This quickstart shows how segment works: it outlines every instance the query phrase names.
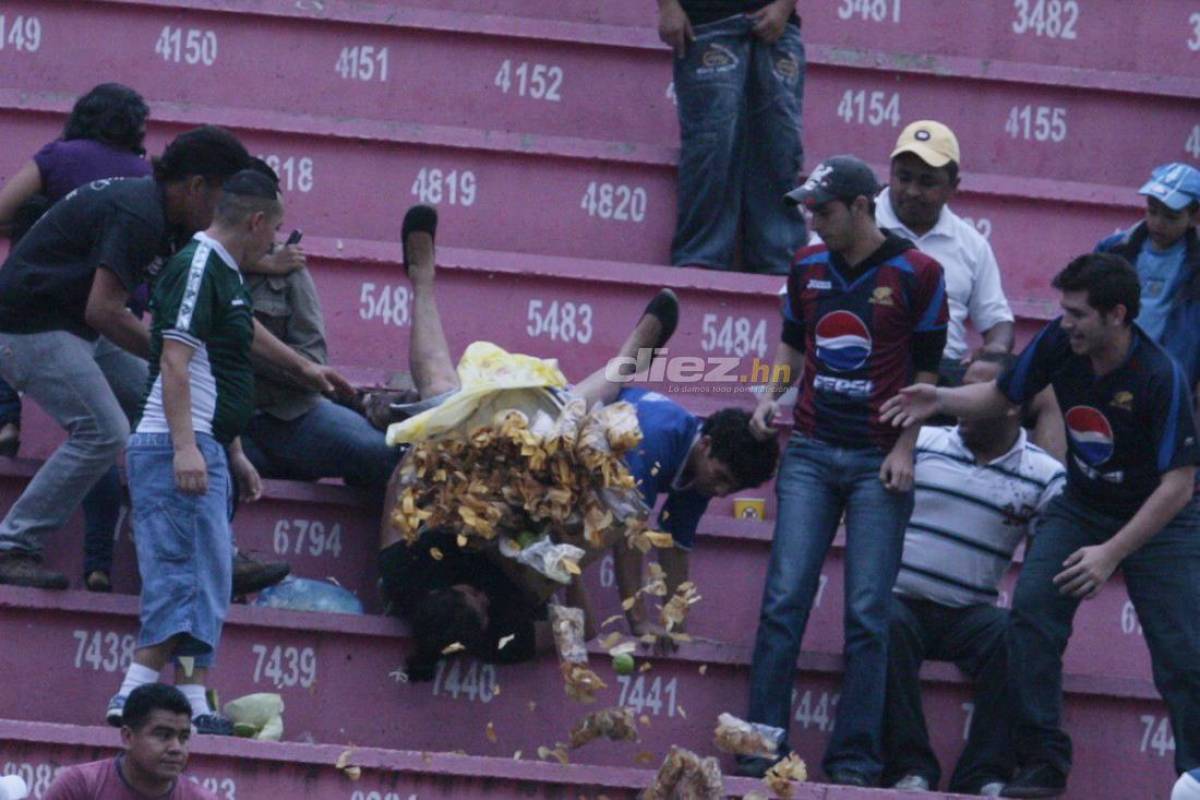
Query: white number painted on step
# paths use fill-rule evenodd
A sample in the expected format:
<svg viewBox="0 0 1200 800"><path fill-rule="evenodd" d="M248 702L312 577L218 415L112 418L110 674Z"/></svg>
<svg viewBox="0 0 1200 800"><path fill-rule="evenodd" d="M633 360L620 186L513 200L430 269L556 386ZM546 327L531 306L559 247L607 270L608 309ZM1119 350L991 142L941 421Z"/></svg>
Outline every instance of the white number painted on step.
<svg viewBox="0 0 1200 800"><path fill-rule="evenodd" d="M590 216L616 221L640 223L645 220L648 200L646 190L639 186L634 187L592 181L589 184L580 202L580 208Z"/></svg>
<svg viewBox="0 0 1200 800"><path fill-rule="evenodd" d="M848 124L868 125L877 127L886 124L896 127L900 120L900 94L895 92L857 90L849 89L844 92L837 108L837 116Z"/></svg>
<svg viewBox="0 0 1200 800"><path fill-rule="evenodd" d="M851 20L857 16L864 21L885 22L899 24L901 19L901 0L841 0L838 10L838 17L843 20Z"/></svg>
<svg viewBox="0 0 1200 800"><path fill-rule="evenodd" d="M493 85L507 95L512 89L517 96L552 102L560 102L564 71L561 67L555 65L535 64L524 62L514 62L510 59L505 59L494 78Z"/></svg>
<svg viewBox="0 0 1200 800"><path fill-rule="evenodd" d="M279 519L275 527L273 539L274 551L278 555L308 555L315 558L330 554L333 558L339 558L342 551L342 528L340 523L335 523L327 530L324 523L316 520L292 519Z"/></svg>
<svg viewBox="0 0 1200 800"><path fill-rule="evenodd" d="M1032 33L1036 36L1054 39L1073 40L1077 38L1076 27L1080 14L1080 7L1077 0L1014 0L1013 5L1016 17L1012 24L1012 31L1019 35Z"/></svg>
<svg viewBox="0 0 1200 800"><path fill-rule="evenodd" d="M1122 632L1127 635L1142 634L1143 630L1132 601L1126 600L1122 608L1120 621Z"/></svg>
<svg viewBox="0 0 1200 800"><path fill-rule="evenodd" d="M21 777L24 781L30 793L29 797L39 799L45 797L50 787L59 774L66 767L43 763L36 764L25 762L10 762L4 764L0 775L13 775Z"/></svg>
<svg viewBox="0 0 1200 800"><path fill-rule="evenodd" d="M1013 106L1004 127L1005 132L1013 138L1043 142L1061 143L1065 140L1067 133L1066 109L1061 107L1033 106Z"/></svg>
<svg viewBox="0 0 1200 800"><path fill-rule="evenodd" d="M799 697L794 716L795 721L799 722L806 729L813 728L818 731L827 732L832 730L836 717L836 708L841 694L825 691L806 690ZM794 691L793 695L794 699L798 693Z"/></svg>
<svg viewBox="0 0 1200 800"><path fill-rule="evenodd" d="M677 700L678 685L676 677L665 681L659 675L650 680L644 675L618 675L617 679L620 685L620 695L617 706L630 708L636 715L648 711L654 716L666 715L669 719L679 714Z"/></svg>
<svg viewBox="0 0 1200 800"><path fill-rule="evenodd" d="M191 65L213 66L218 54L218 41L216 33L210 30L186 29L165 26L155 44L154 52L165 61L172 63L184 63Z"/></svg>
<svg viewBox="0 0 1200 800"><path fill-rule="evenodd" d="M136 641L135 636L128 634L124 635L111 631L89 630L73 630L73 636L77 643L74 665L76 669L89 669L108 673L123 672L128 668L132 660Z"/></svg>
<svg viewBox="0 0 1200 800"><path fill-rule="evenodd" d="M40 47L42 36L42 25L39 17L19 15L10 19L6 14L0 14L0 52L6 48L20 52L36 52Z"/></svg>
<svg viewBox="0 0 1200 800"><path fill-rule="evenodd" d="M380 320L383 324L401 327L411 325L411 290L406 286L378 285L372 282L365 282L361 285L359 314L362 320Z"/></svg>
<svg viewBox="0 0 1200 800"><path fill-rule="evenodd" d="M990 236L992 232L992 221L988 218L980 218L976 219L969 217L962 217L963 221L972 226L986 239L990 240Z"/></svg>
<svg viewBox="0 0 1200 800"><path fill-rule="evenodd" d="M1169 717L1158 717L1154 715L1141 715L1139 719L1144 726L1144 730L1140 745L1140 752L1145 753L1150 752L1164 758L1167 753L1175 751L1176 745Z"/></svg>
<svg viewBox="0 0 1200 800"><path fill-rule="evenodd" d="M315 652L312 647L276 646L254 644L251 651L256 658L253 679L254 683L267 683L277 688L296 687L311 688L317 680L317 661Z"/></svg>
<svg viewBox="0 0 1200 800"><path fill-rule="evenodd" d="M666 98L676 107L678 104L678 100L675 85L672 80L668 85L665 94Z"/></svg>
<svg viewBox="0 0 1200 800"><path fill-rule="evenodd" d="M461 171L455 170L445 171L435 168L421 168L412 184L411 193L419 202L436 205L444 202L450 205L470 206L475 203L477 191L477 180L475 174L468 170Z"/></svg>
<svg viewBox="0 0 1200 800"><path fill-rule="evenodd" d="M1200 160L1200 125L1196 125L1192 129L1185 143L1184 149L1192 158Z"/></svg>
<svg viewBox="0 0 1200 800"><path fill-rule="evenodd" d="M236 783L232 778L224 777L226 778L187 776L191 782L200 786L210 793L226 800L237 800L236 789Z"/></svg>
<svg viewBox="0 0 1200 800"><path fill-rule="evenodd" d="M1192 27L1192 32L1190 37L1187 41L1188 48L1193 51L1200 51L1200 12L1194 12L1189 18L1189 22Z"/></svg>
<svg viewBox="0 0 1200 800"><path fill-rule="evenodd" d="M302 193L310 193L314 187L314 160L310 157L302 157L290 156L286 158L273 154L259 156L279 175L281 188L287 191L298 191Z"/></svg>
<svg viewBox="0 0 1200 800"><path fill-rule="evenodd" d="M613 555L609 553L601 560L599 568L599 577L601 588L612 588L615 584L615 563Z"/></svg>
<svg viewBox="0 0 1200 800"><path fill-rule="evenodd" d="M814 608L818 608L821 606L826 589L829 581L829 577L822 573L819 577L818 586L813 605Z"/></svg>
<svg viewBox="0 0 1200 800"><path fill-rule="evenodd" d="M343 47L335 64L335 71L342 79L366 82L377 81L384 82L388 81L388 47L361 45Z"/></svg>
<svg viewBox="0 0 1200 800"><path fill-rule="evenodd" d="M490 703L496 695L497 680L494 666L473 660L454 659L449 661L443 659L438 662L432 690L433 696L447 696L457 701L460 697L472 702Z"/></svg>
<svg viewBox="0 0 1200 800"><path fill-rule="evenodd" d="M393 792L383 793L376 791L365 792L360 790L355 790L351 796L351 800L418 800L417 794L409 794L406 799L400 794Z"/></svg>
<svg viewBox="0 0 1200 800"><path fill-rule="evenodd" d="M722 316L708 312L702 319L702 351L708 353L719 353L726 356L744 357L752 354L765 359L767 352L767 324L765 318L755 321L746 317Z"/></svg>
<svg viewBox="0 0 1200 800"><path fill-rule="evenodd" d="M553 301L547 305L542 299L531 299L528 306L526 332L532 338L547 338L552 341L573 342L585 344L591 341L593 333L593 311L590 304L581 302Z"/></svg>

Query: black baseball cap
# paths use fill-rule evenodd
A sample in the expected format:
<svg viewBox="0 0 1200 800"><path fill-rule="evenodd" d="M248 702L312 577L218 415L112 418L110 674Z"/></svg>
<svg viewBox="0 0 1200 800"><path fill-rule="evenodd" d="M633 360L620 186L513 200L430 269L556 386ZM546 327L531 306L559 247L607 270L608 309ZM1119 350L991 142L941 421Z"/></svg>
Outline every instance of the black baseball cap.
<svg viewBox="0 0 1200 800"><path fill-rule="evenodd" d="M851 155L840 155L826 159L813 170L804 184L785 195L785 201L792 205L803 205L810 208L819 206L834 200L851 201L858 196L875 197L881 188L872 169L863 161Z"/></svg>

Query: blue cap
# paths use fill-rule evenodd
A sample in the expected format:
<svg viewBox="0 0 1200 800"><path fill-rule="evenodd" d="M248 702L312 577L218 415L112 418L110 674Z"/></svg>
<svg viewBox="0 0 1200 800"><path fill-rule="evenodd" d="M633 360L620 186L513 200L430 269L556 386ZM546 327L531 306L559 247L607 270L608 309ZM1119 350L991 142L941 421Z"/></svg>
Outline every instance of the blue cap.
<svg viewBox="0 0 1200 800"><path fill-rule="evenodd" d="M1151 179L1139 190L1140 194L1155 198L1177 212L1183 209L1193 202L1200 201L1200 170L1187 164L1175 162L1156 167L1153 172Z"/></svg>

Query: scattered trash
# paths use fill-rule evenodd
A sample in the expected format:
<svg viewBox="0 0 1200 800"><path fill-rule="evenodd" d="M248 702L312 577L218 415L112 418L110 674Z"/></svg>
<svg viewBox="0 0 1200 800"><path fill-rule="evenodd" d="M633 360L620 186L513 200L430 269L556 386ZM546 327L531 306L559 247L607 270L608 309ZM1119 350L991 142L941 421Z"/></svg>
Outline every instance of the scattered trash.
<svg viewBox="0 0 1200 800"><path fill-rule="evenodd" d="M632 710L625 708L611 708L593 712L580 719L573 728L570 734L570 749L578 748L597 738L607 738L613 741L638 741L639 737Z"/></svg>
<svg viewBox="0 0 1200 800"><path fill-rule="evenodd" d="M224 705L223 712L234 724L236 735L266 741L280 741L283 734L283 719L284 703L282 697L276 693L254 693L232 700Z"/></svg>
<svg viewBox="0 0 1200 800"><path fill-rule="evenodd" d="M548 612L568 696L579 702L590 703L595 701L595 692L608 686L588 666L588 655L584 640L584 615L582 609L554 605L550 605Z"/></svg>
<svg viewBox="0 0 1200 800"><path fill-rule="evenodd" d="M352 592L328 582L304 578L288 577L278 584L263 590L252 603L257 606L303 611L354 614L363 614L364 610L361 602Z"/></svg>
<svg viewBox="0 0 1200 800"><path fill-rule="evenodd" d="M765 775L763 780L766 785L781 798L788 800L793 797L792 782L807 782L807 771L805 762L793 752L770 768Z"/></svg>
<svg viewBox="0 0 1200 800"><path fill-rule="evenodd" d="M784 736L785 730L763 724L745 721L728 713L723 713L718 716L718 724L714 733L714 744L721 751L737 755L761 758L775 758L778 754L778 747Z"/></svg>
<svg viewBox="0 0 1200 800"><path fill-rule="evenodd" d="M653 782L642 795L642 800L721 800L724 796L723 778L716 759L711 757L702 759L690 751L673 746L663 762Z"/></svg>
<svg viewBox="0 0 1200 800"><path fill-rule="evenodd" d="M360 767L350 764L350 760L353 754L354 749L350 748L341 753L335 763L335 767L351 780L356 781L360 779L362 772Z"/></svg>

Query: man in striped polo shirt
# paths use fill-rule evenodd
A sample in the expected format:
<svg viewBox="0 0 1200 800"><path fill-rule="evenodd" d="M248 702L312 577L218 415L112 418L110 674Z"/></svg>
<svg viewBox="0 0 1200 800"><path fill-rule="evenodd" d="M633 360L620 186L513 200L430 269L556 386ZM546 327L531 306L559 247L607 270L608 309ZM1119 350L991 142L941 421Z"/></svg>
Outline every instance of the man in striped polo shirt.
<svg viewBox="0 0 1200 800"><path fill-rule="evenodd" d="M915 465L915 507L907 529L891 615L887 696L884 731L885 784L908 790L927 790L939 783L940 768L930 744L922 710L918 671L924 659L951 661L976 682L975 708L966 746L950 781L949 791L997 796L1012 769L1012 750L1004 704L1006 669L1004 635L1009 615L995 605L1000 583L1022 538L1033 533L1034 520L1063 487L1066 471L1056 459L1029 441L1016 413L959 422L958 427L925 427L918 436ZM984 353L965 372L964 384L988 383L1015 359L1010 354Z"/></svg>

